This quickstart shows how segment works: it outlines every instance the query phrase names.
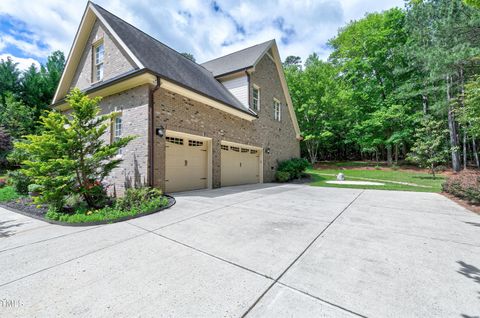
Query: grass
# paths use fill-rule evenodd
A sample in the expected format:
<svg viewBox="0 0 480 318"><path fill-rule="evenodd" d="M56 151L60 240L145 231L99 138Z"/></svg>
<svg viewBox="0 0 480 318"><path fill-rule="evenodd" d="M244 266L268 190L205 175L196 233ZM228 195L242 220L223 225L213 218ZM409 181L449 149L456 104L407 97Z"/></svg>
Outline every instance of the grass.
<svg viewBox="0 0 480 318"><path fill-rule="evenodd" d="M442 192L441 186L445 179L444 175L439 175L434 179L432 175L425 173L399 170L381 169L342 169L341 166L356 167L362 167L361 162L355 163L348 162L332 164L327 168L317 169L310 169L306 171L312 176L313 181L310 185L315 186L345 188L368 189L393 190L403 191L426 192ZM385 186L359 185L342 185L325 183L330 180L336 180L336 175L341 172L344 173L346 180L357 181L371 181L385 183ZM364 180L366 179L375 179L373 180ZM399 184L402 183L409 183L407 184Z"/></svg>
<svg viewBox="0 0 480 318"><path fill-rule="evenodd" d="M14 189L14 188L10 186L6 186L2 188L0 188L0 202L2 202L11 201L21 197Z"/></svg>

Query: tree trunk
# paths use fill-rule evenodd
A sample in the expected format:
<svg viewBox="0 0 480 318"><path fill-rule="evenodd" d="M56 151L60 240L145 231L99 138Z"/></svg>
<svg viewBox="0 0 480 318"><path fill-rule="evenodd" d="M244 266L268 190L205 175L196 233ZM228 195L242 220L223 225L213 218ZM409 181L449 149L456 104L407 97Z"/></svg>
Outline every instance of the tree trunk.
<svg viewBox="0 0 480 318"><path fill-rule="evenodd" d="M458 146L458 138L457 134L455 118L451 104L451 96L450 92L451 84L451 78L448 74L446 77L446 85L448 109L448 124L450 139L451 152L452 162L452 168L454 172L459 172L461 168L460 165L460 158Z"/></svg>
<svg viewBox="0 0 480 318"><path fill-rule="evenodd" d="M395 144L395 155L394 153L395 157L395 165L398 165L398 144Z"/></svg>
<svg viewBox="0 0 480 318"><path fill-rule="evenodd" d="M467 137L466 130L464 130L463 135L463 169L466 170L467 168Z"/></svg>
<svg viewBox="0 0 480 318"><path fill-rule="evenodd" d="M393 162L392 157L392 147L391 145L387 145L387 165L390 166L391 166Z"/></svg>
<svg viewBox="0 0 480 318"><path fill-rule="evenodd" d="M423 111L424 115L427 115L428 113L428 96L424 94L422 96Z"/></svg>
<svg viewBox="0 0 480 318"><path fill-rule="evenodd" d="M435 168L433 162L431 165L431 170L433 178L434 180L436 177L435 172Z"/></svg>
<svg viewBox="0 0 480 318"><path fill-rule="evenodd" d="M318 154L318 141L314 140L307 140L305 143L310 160L311 163L314 164L317 162Z"/></svg>
<svg viewBox="0 0 480 318"><path fill-rule="evenodd" d="M480 163L478 154L476 144L475 138L473 136L472 139L472 151L475 162L476 167L479 168L480 168Z"/></svg>

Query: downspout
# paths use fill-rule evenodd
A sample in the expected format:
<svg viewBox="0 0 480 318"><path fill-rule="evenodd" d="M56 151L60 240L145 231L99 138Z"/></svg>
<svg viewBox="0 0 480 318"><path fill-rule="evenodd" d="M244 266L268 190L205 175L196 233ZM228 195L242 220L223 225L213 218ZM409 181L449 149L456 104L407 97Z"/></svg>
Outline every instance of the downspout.
<svg viewBox="0 0 480 318"><path fill-rule="evenodd" d="M155 117L154 106L154 94L160 87L161 81L158 75L156 81L156 87L149 89L149 100L148 104L149 116L149 160L148 183L148 187L154 187L154 150L155 130L155 126L154 121Z"/></svg>

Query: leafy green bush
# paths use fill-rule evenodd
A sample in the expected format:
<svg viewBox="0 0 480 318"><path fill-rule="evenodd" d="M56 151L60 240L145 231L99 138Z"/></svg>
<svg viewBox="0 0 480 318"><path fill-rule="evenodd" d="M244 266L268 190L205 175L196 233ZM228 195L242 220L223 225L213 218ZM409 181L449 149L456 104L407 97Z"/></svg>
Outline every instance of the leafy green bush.
<svg viewBox="0 0 480 318"><path fill-rule="evenodd" d="M275 173L275 177L278 182L288 182L290 179L290 173L285 171L278 171Z"/></svg>
<svg viewBox="0 0 480 318"><path fill-rule="evenodd" d="M296 179L301 178L306 169L310 166L309 162L306 159L302 158L292 158L292 159L280 162L277 169L277 172L285 172L289 173L289 179Z"/></svg>
<svg viewBox="0 0 480 318"><path fill-rule="evenodd" d="M115 202L115 207L120 210L129 210L137 207L141 204L148 201L163 197L163 193L160 189L144 187L142 188L131 188L126 190L123 197L117 199L116 204Z"/></svg>
<svg viewBox="0 0 480 318"><path fill-rule="evenodd" d="M10 186L5 186L7 187L0 188L0 202L12 201L20 197L20 195L16 192L14 188Z"/></svg>
<svg viewBox="0 0 480 318"><path fill-rule="evenodd" d="M43 188L42 186L38 184L33 183L28 185L28 194L32 196L36 196L40 194L42 192Z"/></svg>
<svg viewBox="0 0 480 318"><path fill-rule="evenodd" d="M14 171L10 171L7 173L8 179L8 184L12 186L18 194L27 195L28 193L28 186L32 183L32 179L26 175L20 170L12 170Z"/></svg>
<svg viewBox="0 0 480 318"><path fill-rule="evenodd" d="M0 178L0 188L3 188L6 184L6 180L2 178Z"/></svg>
<svg viewBox="0 0 480 318"><path fill-rule="evenodd" d="M472 204L480 204L480 173L472 171L463 171L457 174L449 176L446 181L442 186L443 190L444 191L453 195L459 198L466 200Z"/></svg>
<svg viewBox="0 0 480 318"><path fill-rule="evenodd" d="M118 199L113 206L96 210L83 208L79 208L74 214L59 213L56 209L51 209L47 212L46 217L52 220L56 220L69 223L84 223L102 221L111 221L128 216L132 216L143 213L150 212L165 206L168 204L168 198L162 195L161 191L157 189L147 188L142 188L138 189L131 189L127 190L124 197Z"/></svg>

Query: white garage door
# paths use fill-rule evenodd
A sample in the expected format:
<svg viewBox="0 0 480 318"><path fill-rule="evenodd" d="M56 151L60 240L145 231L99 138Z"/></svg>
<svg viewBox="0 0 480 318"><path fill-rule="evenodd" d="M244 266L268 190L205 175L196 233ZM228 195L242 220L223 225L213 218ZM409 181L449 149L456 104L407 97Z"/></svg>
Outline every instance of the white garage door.
<svg viewBox="0 0 480 318"><path fill-rule="evenodd" d="M224 186L240 185L245 184L259 183L261 179L260 178L261 169L260 168L260 150L244 145L222 144L221 147L221 185Z"/></svg>
<svg viewBox="0 0 480 318"><path fill-rule="evenodd" d="M166 143L166 165L165 192L176 192L207 188L208 166L208 158L207 149L208 145L206 141L192 137L175 136L169 136L167 132Z"/></svg>

